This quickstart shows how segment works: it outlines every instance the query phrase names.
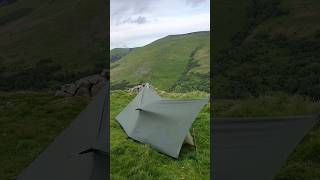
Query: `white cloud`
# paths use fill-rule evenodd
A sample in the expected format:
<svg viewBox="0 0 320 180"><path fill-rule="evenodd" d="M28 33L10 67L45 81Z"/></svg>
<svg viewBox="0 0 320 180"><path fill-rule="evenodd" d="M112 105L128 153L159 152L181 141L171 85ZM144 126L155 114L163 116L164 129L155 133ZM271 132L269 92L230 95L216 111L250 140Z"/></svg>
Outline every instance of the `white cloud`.
<svg viewBox="0 0 320 180"><path fill-rule="evenodd" d="M111 41L110 43L111 49L117 47L133 47L142 46L167 35L180 34L198 31L210 30L210 15L209 0L188 0L172 1L166 0L160 1L150 0L111 0L111 28L110 33ZM195 4L191 6L190 4Z"/></svg>

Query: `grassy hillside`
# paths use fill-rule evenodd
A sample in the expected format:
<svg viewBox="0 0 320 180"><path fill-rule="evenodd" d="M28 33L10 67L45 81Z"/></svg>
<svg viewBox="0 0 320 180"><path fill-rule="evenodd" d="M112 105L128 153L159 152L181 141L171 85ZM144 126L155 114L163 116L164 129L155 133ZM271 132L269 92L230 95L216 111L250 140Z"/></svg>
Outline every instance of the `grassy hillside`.
<svg viewBox="0 0 320 180"><path fill-rule="evenodd" d="M240 31L244 28L246 21L246 9L249 0L213 0L212 2L213 6L211 6L211 11L212 20L211 22L213 27L212 32L213 32L212 37L212 50L212 55L216 54L220 51L231 47L231 42L236 33Z"/></svg>
<svg viewBox="0 0 320 180"><path fill-rule="evenodd" d="M22 89L26 87L17 85L10 85L10 83L17 81L29 81L29 88L35 85L32 81L37 81L37 64L42 61L48 62L49 68L45 75L45 80L53 83L75 79L86 74L91 74L108 65L105 51L108 50L106 41L107 39L107 27L105 26L107 18L105 1L73 0L68 1L48 0L44 1L38 0L29 0L27 1L17 1L9 5L1 7L0 16L0 89ZM43 87L50 86L50 84Z"/></svg>
<svg viewBox="0 0 320 180"><path fill-rule="evenodd" d="M83 97L61 98L54 97L52 93L43 93L30 92L28 93L0 93L0 168L0 180L14 180L21 172L25 168L53 141L55 137L67 127L74 119L81 110L85 107L88 102L88 99Z"/></svg>
<svg viewBox="0 0 320 180"><path fill-rule="evenodd" d="M257 98L251 98L244 100L216 100L213 104L213 112L216 117L258 117L289 116L310 115L320 112L320 103L313 103L309 97L296 95L294 96L282 93L276 93L268 96L261 96ZM307 135L300 144L299 144L278 173L275 180L304 180L319 179L320 175L320 160L319 156L320 142L320 126L316 125Z"/></svg>
<svg viewBox="0 0 320 180"><path fill-rule="evenodd" d="M182 35L174 35L165 37L140 48L136 48L126 56L121 59L121 60L111 64L111 84L114 86L122 83L124 86L130 84L136 84L142 82L149 82L161 89L178 91L183 92L195 90L209 91L210 43L210 32L196 32Z"/></svg>
<svg viewBox="0 0 320 180"><path fill-rule="evenodd" d="M211 10L213 17L213 51L211 65L213 106L213 116L218 117L248 117L308 115L320 112L320 103L313 103L320 98L320 73L319 68L320 30L319 19L320 21L319 1L315 0L215 0L211 3L216 5ZM320 139L320 128L318 124L307 135L291 155L277 175L276 180L302 180L319 179L320 165L319 157Z"/></svg>
<svg viewBox="0 0 320 180"><path fill-rule="evenodd" d="M111 119L110 126L110 143L111 147L110 158L111 178L114 179L209 179L210 175L210 120L209 105L206 105L204 109L202 110L193 124L194 131L196 135L195 139L197 146L197 151L191 146L187 145L183 145L179 159L177 160L160 153L145 144L139 143L127 137L127 136L115 119L116 115L121 112L124 107L134 98L135 94L130 94L124 91L112 91L110 96L111 98L110 115ZM208 93L194 92L184 94L176 93L162 93L159 95L169 98L179 99L186 98L203 98L208 96Z"/></svg>
<svg viewBox="0 0 320 180"><path fill-rule="evenodd" d="M119 60L129 54L133 49L134 48L115 48L111 50L110 51L110 63L112 63Z"/></svg>
<svg viewBox="0 0 320 180"><path fill-rule="evenodd" d="M271 92L280 91L295 94L307 95L316 98L320 98L320 71L318 71L320 64L318 60L320 57L320 26L318 22L320 21L319 1L315 0L246 0L236 1L240 4L236 6L229 1L223 1L216 0L217 4L213 13L216 17L225 17L227 18L214 21L214 29L213 40L215 43L212 63L213 91L218 98L234 98L254 96Z"/></svg>

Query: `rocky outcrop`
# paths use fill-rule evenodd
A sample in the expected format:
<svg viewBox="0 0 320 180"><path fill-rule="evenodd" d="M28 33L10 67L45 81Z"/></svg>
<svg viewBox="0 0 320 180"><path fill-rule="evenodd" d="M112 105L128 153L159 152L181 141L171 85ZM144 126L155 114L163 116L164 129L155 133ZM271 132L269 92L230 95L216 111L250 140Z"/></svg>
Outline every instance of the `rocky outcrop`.
<svg viewBox="0 0 320 180"><path fill-rule="evenodd" d="M145 85L139 85L135 86L131 88L128 89L128 92L131 93L139 93L142 89L144 86Z"/></svg>
<svg viewBox="0 0 320 180"><path fill-rule="evenodd" d="M144 84L137 85L133 87L128 89L128 92L131 93L138 93L146 86L150 87L150 88L154 89L154 87L147 83L142 83Z"/></svg>
<svg viewBox="0 0 320 180"><path fill-rule="evenodd" d="M64 97L73 96L86 96L91 97L97 94L102 87L107 83L108 76L108 72L107 70L103 70L100 74L92 75L78 80L74 83L66 84L61 86L60 90L57 91L55 95L58 96L66 96Z"/></svg>

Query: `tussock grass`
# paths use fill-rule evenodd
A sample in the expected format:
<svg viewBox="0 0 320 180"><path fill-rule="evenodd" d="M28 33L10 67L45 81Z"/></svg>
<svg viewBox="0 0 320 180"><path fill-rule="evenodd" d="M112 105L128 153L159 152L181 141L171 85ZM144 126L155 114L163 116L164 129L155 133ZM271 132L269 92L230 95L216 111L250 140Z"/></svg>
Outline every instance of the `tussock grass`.
<svg viewBox="0 0 320 180"><path fill-rule="evenodd" d="M308 115L318 113L320 113L320 103L313 103L309 97L297 95L290 95L283 93L274 93L274 94L263 96L256 98L251 98L235 100L215 100L213 103L213 112L215 117L259 117L263 116L267 117L278 116L289 116Z"/></svg>
<svg viewBox="0 0 320 180"><path fill-rule="evenodd" d="M49 93L30 93L0 93L0 168L0 180L12 180L17 178L15 177L34 160L54 139L60 133L71 123L79 112L84 108L88 101L88 99L83 97L61 98L54 97L54 95Z"/></svg>

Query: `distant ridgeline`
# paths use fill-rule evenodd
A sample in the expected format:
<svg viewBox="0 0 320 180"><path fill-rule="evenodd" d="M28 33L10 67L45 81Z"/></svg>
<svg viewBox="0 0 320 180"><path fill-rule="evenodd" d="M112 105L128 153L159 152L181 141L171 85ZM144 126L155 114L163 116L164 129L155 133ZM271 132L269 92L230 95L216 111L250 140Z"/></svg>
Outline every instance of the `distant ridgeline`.
<svg viewBox="0 0 320 180"><path fill-rule="evenodd" d="M122 54L121 58L116 60L111 63L111 89L126 89L142 83L147 82L162 90L178 92L185 92L198 90L201 91L209 92L209 80L210 58L210 32L206 31L202 32L197 32L179 35L172 35L162 38L142 47L132 49L128 54L128 49L114 49L119 52L114 52L114 54ZM110 53L113 54L113 50Z"/></svg>
<svg viewBox="0 0 320 180"><path fill-rule="evenodd" d="M212 91L215 98L229 98L234 99L253 96L257 96L274 92L283 92L291 94L295 94L306 95L316 99L320 99L320 26L315 26L320 17L320 11L317 10L315 4L320 5L320 1L305 2L301 0L272 0L268 1L262 0L241 0L238 6L226 3L215 8L221 8L214 11L216 17L226 17L222 20L214 21L215 31L213 38L214 44L220 44L224 46L213 50L212 69L213 87ZM225 22L229 22L229 28L226 28ZM308 9L308 16L305 16L306 9ZM233 33L229 31L225 29L232 29ZM229 15L224 16L224 13L229 13ZM218 28L223 26L223 30Z"/></svg>
<svg viewBox="0 0 320 180"><path fill-rule="evenodd" d="M110 53L110 61L111 63L119 60L129 54L134 48L115 48L111 50Z"/></svg>

